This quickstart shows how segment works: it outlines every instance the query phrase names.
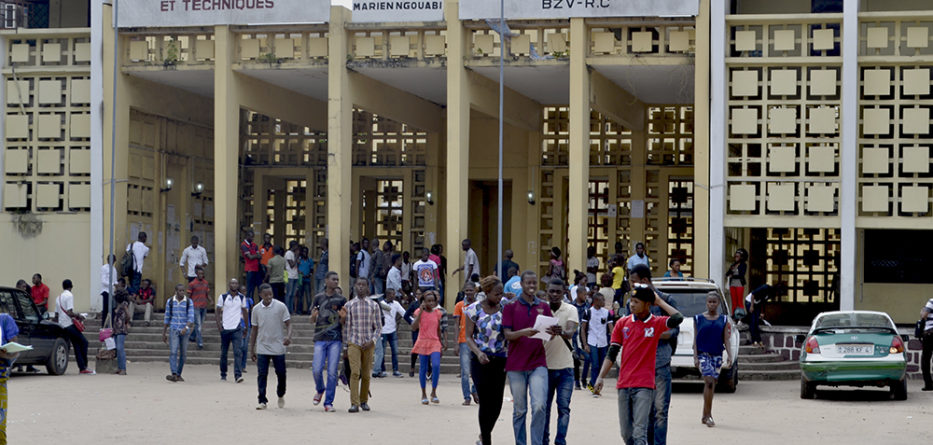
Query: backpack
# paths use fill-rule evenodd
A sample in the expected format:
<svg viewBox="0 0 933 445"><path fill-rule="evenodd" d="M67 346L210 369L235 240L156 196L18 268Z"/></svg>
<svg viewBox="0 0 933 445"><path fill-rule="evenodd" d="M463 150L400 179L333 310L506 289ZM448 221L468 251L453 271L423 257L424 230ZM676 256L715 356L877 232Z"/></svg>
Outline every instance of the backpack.
<svg viewBox="0 0 933 445"><path fill-rule="evenodd" d="M174 310L173 312L172 307L173 309L175 301L174 297L169 299L169 302L167 306L166 311L168 314L168 319L165 323L170 325L172 320ZM187 319L190 312L191 306L191 300L189 297L186 301L186 310L185 315Z"/></svg>
<svg viewBox="0 0 933 445"><path fill-rule="evenodd" d="M135 253L133 249L135 242L130 245L130 249L124 253L119 264L118 272L121 276L126 277L130 276L135 270Z"/></svg>

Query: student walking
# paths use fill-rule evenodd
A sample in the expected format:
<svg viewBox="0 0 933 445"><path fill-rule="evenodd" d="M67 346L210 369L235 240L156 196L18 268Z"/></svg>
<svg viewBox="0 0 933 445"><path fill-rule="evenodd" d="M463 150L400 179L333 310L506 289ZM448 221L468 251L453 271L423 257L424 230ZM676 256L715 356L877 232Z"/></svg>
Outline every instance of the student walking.
<svg viewBox="0 0 933 445"><path fill-rule="evenodd" d="M556 433L554 439L554 445L567 445L566 437L570 422L570 402L574 387L574 367L573 350L570 341L576 331L578 323L578 316L577 309L571 304L564 302L566 287L564 281L557 279L552 279L547 285L547 295L549 307L557 321L557 326L560 330L559 334L554 335L545 344L546 358L548 370L548 389L546 415L543 444L549 443L549 429L552 406L556 395L558 417ZM580 286L580 290L585 291L585 286Z"/></svg>
<svg viewBox="0 0 933 445"><path fill-rule="evenodd" d="M506 378L506 342L503 327L503 318L501 301L504 294L502 281L495 275L486 277L481 280L481 287L486 296L483 300L472 304L464 310L466 320L465 331L466 342L472 354L471 361L471 372L478 396L481 401L478 412L478 421L480 429L480 444L491 445L491 434L501 411Z"/></svg>
<svg viewBox="0 0 933 445"><path fill-rule="evenodd" d="M647 445L650 411L654 397L655 379L655 362L658 342L661 334L671 328L678 327L683 320L682 314L668 304L647 285L638 283L634 287L634 294L631 299L632 316L622 317L615 325L611 337L611 345L594 386L594 394L600 394L604 384L603 379L615 362L621 349L620 371L616 387L618 391L618 405L621 436L624 444ZM669 316L652 316L650 309L652 305L659 305Z"/></svg>
<svg viewBox="0 0 933 445"><path fill-rule="evenodd" d="M265 266L266 272L265 281L272 286L275 299L285 303L286 291L285 275L286 263L284 256L285 251L282 247L276 246L269 249L275 253L266 261Z"/></svg>
<svg viewBox="0 0 933 445"><path fill-rule="evenodd" d="M431 403L438 404L439 400L436 393L440 375L440 360L441 352L447 349L446 336L442 334L441 325L441 319L443 315L443 311L437 307L438 301L437 291L428 291L423 294L421 307L415 311L412 329L419 331L419 336L411 352L418 354L420 359L419 382L421 386L422 396L421 404L427 405L429 401L426 392L426 382L428 366L433 370L431 378L432 382Z"/></svg>
<svg viewBox="0 0 933 445"><path fill-rule="evenodd" d="M469 406L471 402L471 396L476 403L480 403L476 390L475 384L471 387L470 383L471 367L471 354L470 349L467 343L465 330L466 324L465 308L467 308L476 301L476 288L473 282L467 282L463 289L464 299L456 303L454 311L454 316L457 320L459 328L458 331L458 351L460 364L461 386L464 406Z"/></svg>
<svg viewBox="0 0 933 445"><path fill-rule="evenodd" d="M114 294L115 307L112 327L114 340L115 340L117 356L117 370L114 374L121 375L126 375L126 362L125 341L131 327L131 321L126 291L121 292L115 291Z"/></svg>
<svg viewBox="0 0 933 445"><path fill-rule="evenodd" d="M63 291L58 298L57 304L56 315L58 324L64 329L67 337L71 343L80 374L95 374L94 371L87 369L88 361L87 356L88 346L88 342L80 329L75 325L74 321L82 321L86 318L74 311L74 295L72 294L73 284L70 279L64 279L62 285Z"/></svg>
<svg viewBox="0 0 933 445"><path fill-rule="evenodd" d="M393 377L403 377L398 368L398 349L397 318L405 315L405 310L396 299L396 289L391 287L385 290L385 295L384 300L380 302L380 306L383 312L383 324L381 338L377 341L375 355L375 361L373 367L373 377L383 378L387 376L385 365L385 351L387 346L390 348Z"/></svg>
<svg viewBox="0 0 933 445"><path fill-rule="evenodd" d="M257 363L258 403L256 410L265 410L268 402L266 395L267 382L270 360L273 364L277 381L276 393L278 397L277 407L281 408L285 407L286 379L286 363L285 358L286 348L291 342L292 331L289 312L283 303L273 299L271 287L267 284L263 284L260 289L261 302L253 308L251 316L250 347L252 361Z"/></svg>
<svg viewBox="0 0 933 445"><path fill-rule="evenodd" d="M414 291L412 300L404 316L405 321L411 325L414 320L414 312L421 307L422 291L420 288L416 288ZM410 355L410 366L409 377L414 377L415 370L418 359L418 355L413 352ZM417 342L419 331L414 329L411 330L412 344Z"/></svg>
<svg viewBox="0 0 933 445"><path fill-rule="evenodd" d="M188 339L194 324L194 309L191 300L185 295L185 285L179 284L175 286L175 295L168 300L164 317L164 324L162 336L163 342L170 345L170 364L171 374L166 376L166 380L173 382L184 382L182 372L186 358Z"/></svg>
<svg viewBox="0 0 933 445"><path fill-rule="evenodd" d="M600 369L600 365L604 360L609 347L607 328L610 316L609 310L604 307L605 303L604 295L597 293L592 296L593 305L589 309L581 323L582 342L584 351L589 357L591 365L589 384L588 389L593 390L594 383L597 379Z"/></svg>
<svg viewBox="0 0 933 445"><path fill-rule="evenodd" d="M7 444L7 421L8 399L8 390L7 385L10 377L12 365L18 357L20 353L8 353L4 350L0 350L0 444ZM18 341L19 329L14 319L8 314L4 313L0 313L0 342L4 344Z"/></svg>
<svg viewBox="0 0 933 445"><path fill-rule="evenodd" d="M203 350L203 325L207 310L213 303L213 299L211 295L210 285L206 279L204 269L201 265L195 268L196 277L188 282L187 292L194 305L195 311L195 329L189 341L196 342L198 350Z"/></svg>
<svg viewBox="0 0 933 445"><path fill-rule="evenodd" d="M333 405L342 345L342 331L341 316L346 300L339 290L339 278L336 272L330 271L325 275L324 284L324 290L315 297L312 303L312 310L309 321L315 325L314 336L314 351L312 369L316 390L313 402L315 406L319 404L324 395L324 412L335 412ZM322 375L325 365L327 369L327 378L326 385Z"/></svg>
<svg viewBox="0 0 933 445"><path fill-rule="evenodd" d="M300 290L300 280L299 265L300 247L297 241L293 240L289 242L289 249L284 253L285 267L285 274L287 278L285 294L285 302L286 306L291 313L295 313L297 309L295 296Z"/></svg>
<svg viewBox="0 0 933 445"><path fill-rule="evenodd" d="M706 299L706 312L694 316L695 336L693 352L695 366L699 369L704 382L702 423L710 427L716 426L711 414L713 397L720 370L724 367L728 368L731 364L729 354L728 345L732 327L728 317L718 312L719 302L718 292L710 292ZM722 358L725 351L725 360Z"/></svg>
<svg viewBox="0 0 933 445"><path fill-rule="evenodd" d="M188 282L193 281L197 276L196 272L198 267L205 268L208 263L207 251L204 247L199 245L199 236L192 236L190 242L191 244L183 250L179 264L180 267L187 278Z"/></svg>
<svg viewBox="0 0 933 445"><path fill-rule="evenodd" d="M216 304L215 313L216 324L221 337L220 368L220 380L226 381L228 366L228 352L232 343L234 354L234 375L236 383L242 383L242 353L243 333L242 322L247 319L247 306L245 296L239 292L240 287L237 279L230 279L228 286L228 291L219 296Z"/></svg>
<svg viewBox="0 0 933 445"><path fill-rule="evenodd" d="M355 298L348 302L342 309L341 316L343 320L343 335L347 344L347 353L351 371L350 380L351 406L348 411L354 413L371 410L368 404L372 364L375 341L380 338L382 325L381 309L377 303L369 299L369 280L361 274L354 284Z"/></svg>
<svg viewBox="0 0 933 445"><path fill-rule="evenodd" d="M582 326L575 331L572 340L574 351L574 370L575 388L579 390L592 384L588 379L590 371L591 363L590 356L585 351L582 345L585 341L585 336ZM578 287L571 304L577 309L578 323L585 319L591 306L587 300L588 291ZM582 375L581 372L581 364L582 366Z"/></svg>

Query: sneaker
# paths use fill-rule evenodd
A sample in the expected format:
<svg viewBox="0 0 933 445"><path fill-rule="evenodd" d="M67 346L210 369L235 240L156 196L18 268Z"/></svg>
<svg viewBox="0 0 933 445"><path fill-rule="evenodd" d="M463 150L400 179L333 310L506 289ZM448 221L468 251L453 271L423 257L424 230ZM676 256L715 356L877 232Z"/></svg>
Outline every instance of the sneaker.
<svg viewBox="0 0 933 445"><path fill-rule="evenodd" d="M716 426L714 425L716 425L712 417L710 416L709 418L708 416L705 422L706 425L711 428Z"/></svg>
<svg viewBox="0 0 933 445"><path fill-rule="evenodd" d="M166 380L171 382L175 382L176 380L176 376L172 374L173 375L166 375Z"/></svg>
<svg viewBox="0 0 933 445"><path fill-rule="evenodd" d="M403 374L397 371L394 371L393 374L394 377L401 378L403 377Z"/></svg>
<svg viewBox="0 0 933 445"><path fill-rule="evenodd" d="M591 393L595 393L594 387L591 385L587 385L586 387Z"/></svg>
<svg viewBox="0 0 933 445"><path fill-rule="evenodd" d="M95 375L96 373L95 371L87 369L79 371L79 374L90 375Z"/></svg>
<svg viewBox="0 0 933 445"><path fill-rule="evenodd" d="M581 386L580 382L576 382L575 385L575 390L582 390L582 386Z"/></svg>
<svg viewBox="0 0 933 445"><path fill-rule="evenodd" d="M922 391L933 391L933 385L927 385L922 388Z"/></svg>
<svg viewBox="0 0 933 445"><path fill-rule="evenodd" d="M284 397L279 397L277 403L278 408L282 409L283 408L285 407L285 401Z"/></svg>
<svg viewBox="0 0 933 445"><path fill-rule="evenodd" d="M364 411L370 411L370 408L368 404L367 403L363 403L360 405L360 409L361 409Z"/></svg>
<svg viewBox="0 0 933 445"><path fill-rule="evenodd" d="M267 404L265 403L259 403L256 408L256 410L264 410L267 408Z"/></svg>
<svg viewBox="0 0 933 445"><path fill-rule="evenodd" d="M414 370L410 370L409 375L409 377L414 377Z"/></svg>
<svg viewBox="0 0 933 445"><path fill-rule="evenodd" d="M360 408L360 407L356 405L352 405L348 410L349 413L355 413L359 412Z"/></svg>
<svg viewBox="0 0 933 445"><path fill-rule="evenodd" d="M181 375L176 375L175 378L176 380L174 381L179 382L183 382L185 381L182 377Z"/></svg>
<svg viewBox="0 0 933 445"><path fill-rule="evenodd" d="M324 407L324 411L327 412L334 412L336 411L334 407L330 405L325 405Z"/></svg>
<svg viewBox="0 0 933 445"><path fill-rule="evenodd" d="M245 380L244 379L241 375L240 377L236 377L236 383L241 383Z"/></svg>
<svg viewBox="0 0 933 445"><path fill-rule="evenodd" d="M388 376L387 372L383 371L384 372L380 372L378 376L380 378L384 378Z"/></svg>
<svg viewBox="0 0 933 445"><path fill-rule="evenodd" d="M202 350L204 349L203 345L198 345L197 348L198 350Z"/></svg>
<svg viewBox="0 0 933 445"><path fill-rule="evenodd" d="M316 406L320 403L323 395L323 393L316 393L313 399L313 405ZM325 409L327 406L329 405L325 405Z"/></svg>
<svg viewBox="0 0 933 445"><path fill-rule="evenodd" d="M474 392L471 393L473 400L476 404L479 404L480 402L479 398L478 393L474 391Z"/></svg>

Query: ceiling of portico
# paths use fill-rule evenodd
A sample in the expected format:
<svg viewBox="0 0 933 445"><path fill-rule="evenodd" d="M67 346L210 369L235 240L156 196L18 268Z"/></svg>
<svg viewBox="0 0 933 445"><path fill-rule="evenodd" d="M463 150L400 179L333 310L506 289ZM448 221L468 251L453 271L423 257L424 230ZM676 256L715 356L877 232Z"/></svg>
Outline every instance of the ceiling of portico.
<svg viewBox="0 0 933 445"><path fill-rule="evenodd" d="M147 80L177 88L196 94L207 97L213 97L214 81L214 74L213 70L141 70L139 71L130 71L128 74Z"/></svg>
<svg viewBox="0 0 933 445"><path fill-rule="evenodd" d="M599 65L594 68L621 88L635 95L638 99L647 104L694 104L694 65Z"/></svg>

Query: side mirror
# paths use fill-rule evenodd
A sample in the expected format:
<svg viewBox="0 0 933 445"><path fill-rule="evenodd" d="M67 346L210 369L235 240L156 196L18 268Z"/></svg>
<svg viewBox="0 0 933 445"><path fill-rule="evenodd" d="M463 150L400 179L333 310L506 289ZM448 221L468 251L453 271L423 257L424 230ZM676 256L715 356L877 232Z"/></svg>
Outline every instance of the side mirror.
<svg viewBox="0 0 933 445"><path fill-rule="evenodd" d="M799 335L795 335L795 342L798 343L803 343L806 339L806 335L805 335L797 334Z"/></svg>

